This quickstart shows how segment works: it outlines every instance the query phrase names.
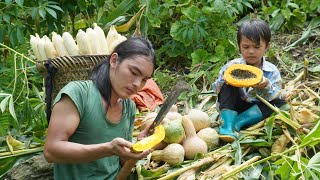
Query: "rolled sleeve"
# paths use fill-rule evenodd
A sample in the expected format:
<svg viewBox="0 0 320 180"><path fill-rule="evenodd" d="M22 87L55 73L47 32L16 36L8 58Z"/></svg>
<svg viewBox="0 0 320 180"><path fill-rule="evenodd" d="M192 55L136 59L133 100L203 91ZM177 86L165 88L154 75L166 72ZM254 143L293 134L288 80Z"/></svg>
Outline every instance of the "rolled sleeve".
<svg viewBox="0 0 320 180"><path fill-rule="evenodd" d="M280 73L277 69L276 71L274 71L269 79L269 82L267 86L263 89L262 88L262 92L266 100L271 101L281 96L281 90L282 82Z"/></svg>

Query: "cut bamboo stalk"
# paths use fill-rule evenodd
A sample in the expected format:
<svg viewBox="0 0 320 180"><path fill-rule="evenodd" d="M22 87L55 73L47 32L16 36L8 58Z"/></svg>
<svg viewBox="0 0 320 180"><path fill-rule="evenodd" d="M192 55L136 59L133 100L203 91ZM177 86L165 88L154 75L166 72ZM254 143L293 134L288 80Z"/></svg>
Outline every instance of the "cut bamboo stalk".
<svg viewBox="0 0 320 180"><path fill-rule="evenodd" d="M252 158L238 166L233 169L233 170L223 174L223 176L222 174L220 178L217 179L227 178L225 177L230 177L231 174L232 176L232 174L240 172L243 167L247 167L248 166L254 162L258 161L261 157L262 156L256 156Z"/></svg>
<svg viewBox="0 0 320 180"><path fill-rule="evenodd" d="M197 168L215 161L218 159L219 159L223 156L225 156L220 154L215 154L215 155L207 157L198 161L191 165L180 169L167 175L163 177L158 179L159 180L167 180L175 177L181 174L190 169Z"/></svg>
<svg viewBox="0 0 320 180"><path fill-rule="evenodd" d="M257 129L263 127L263 126L265 122L266 121L260 121L260 122L246 129L248 131L252 131Z"/></svg>
<svg viewBox="0 0 320 180"><path fill-rule="evenodd" d="M37 147L39 148L28 149L20 150L12 151L15 153L13 154L10 152L6 152L0 153L0 159L6 159L4 158L14 157L22 155L34 153L43 151L44 147Z"/></svg>
<svg viewBox="0 0 320 180"><path fill-rule="evenodd" d="M216 169L222 165L230 165L233 161L233 159L229 157L224 157L212 165L209 169L201 173L202 175L203 173L203 177L200 178L200 180L204 180L205 178L205 176L215 175Z"/></svg>

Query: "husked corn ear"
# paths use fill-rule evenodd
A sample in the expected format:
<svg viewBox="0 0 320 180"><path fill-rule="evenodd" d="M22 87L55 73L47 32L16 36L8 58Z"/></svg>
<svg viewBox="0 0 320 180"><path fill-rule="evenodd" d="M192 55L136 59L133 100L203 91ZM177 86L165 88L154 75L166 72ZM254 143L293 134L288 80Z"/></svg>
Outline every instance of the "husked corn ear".
<svg viewBox="0 0 320 180"><path fill-rule="evenodd" d="M116 46L120 44L122 42L126 40L126 38L120 38L116 40L112 42L112 43L109 47L110 52L113 52Z"/></svg>
<svg viewBox="0 0 320 180"><path fill-rule="evenodd" d="M62 36L63 41L64 45L67 50L69 55L74 56L79 55L79 49L75 41L72 36L69 32L64 32Z"/></svg>
<svg viewBox="0 0 320 180"><path fill-rule="evenodd" d="M122 42L128 39L126 37L119 34L118 37L118 39L117 39L111 43L111 45L109 47L110 52L113 52L116 46L117 46Z"/></svg>
<svg viewBox="0 0 320 180"><path fill-rule="evenodd" d="M91 46L92 54L100 54L101 51L97 33L91 28L87 28L86 33L87 33L90 45Z"/></svg>
<svg viewBox="0 0 320 180"><path fill-rule="evenodd" d="M39 55L38 46L37 48L38 44L38 41L36 37L32 35L30 35L30 44L33 52L35 56L38 61L41 60L40 53Z"/></svg>
<svg viewBox="0 0 320 180"><path fill-rule="evenodd" d="M52 41L57 52L58 52L58 56L69 56L69 54L67 50L64 45L64 43L62 37L58 34L54 32L52 32Z"/></svg>
<svg viewBox="0 0 320 180"><path fill-rule="evenodd" d="M80 29L79 31L78 29L78 32L76 36L76 40L78 45L79 51L81 55L85 55L92 54L91 46L90 44L88 35L84 31Z"/></svg>
<svg viewBox="0 0 320 180"><path fill-rule="evenodd" d="M106 39L104 32L96 23L93 24L94 28L94 31L97 33L98 37L98 41L100 45L101 53L102 54L107 54L108 56L109 52Z"/></svg>
<svg viewBox="0 0 320 180"><path fill-rule="evenodd" d="M44 43L45 43L44 46L45 51L47 58L54 58L58 56L58 54L53 44L49 38L45 35L44 37L43 35Z"/></svg>
<svg viewBox="0 0 320 180"><path fill-rule="evenodd" d="M115 41L118 39L119 35L115 28L115 26L111 26L108 32L106 39L108 47L109 53L112 53L114 49L114 46L113 48L109 47L113 44L111 43Z"/></svg>
<svg viewBox="0 0 320 180"><path fill-rule="evenodd" d="M38 47L37 45L39 53L41 58L41 60L46 60L48 59L45 51L45 38L44 37L40 38L38 40Z"/></svg>

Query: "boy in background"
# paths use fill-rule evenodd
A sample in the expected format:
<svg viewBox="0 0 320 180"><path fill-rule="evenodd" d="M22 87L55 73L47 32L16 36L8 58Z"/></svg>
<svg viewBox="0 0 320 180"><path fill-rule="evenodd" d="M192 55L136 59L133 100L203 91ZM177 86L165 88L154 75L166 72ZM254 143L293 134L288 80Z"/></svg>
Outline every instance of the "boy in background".
<svg viewBox="0 0 320 180"><path fill-rule="evenodd" d="M242 128L255 124L270 116L273 111L262 102L255 97L256 93L273 105L279 107L287 103L285 100L281 98L282 79L279 71L276 66L266 60L267 59L263 56L270 46L271 33L268 24L262 20L254 19L244 22L239 29L237 35L237 39L241 57L233 60L229 62L221 68L218 78L213 84L213 89L216 94L218 94L218 107L223 124L220 128L219 132L221 140L228 142L233 142L237 137L234 130L239 132ZM260 68L263 72L263 78L259 84L248 88L238 88L227 84L223 78L223 74L228 67L233 64L246 64Z"/></svg>

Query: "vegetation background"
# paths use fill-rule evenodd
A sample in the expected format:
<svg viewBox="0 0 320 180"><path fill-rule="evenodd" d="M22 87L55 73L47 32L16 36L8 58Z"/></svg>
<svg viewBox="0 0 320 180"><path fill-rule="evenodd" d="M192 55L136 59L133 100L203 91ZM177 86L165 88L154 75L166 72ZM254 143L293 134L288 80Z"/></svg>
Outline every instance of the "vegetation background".
<svg viewBox="0 0 320 180"><path fill-rule="evenodd" d="M41 151L45 140L47 124L45 112L44 80L35 67L35 59L29 43L30 35L37 33L41 36L46 35L51 37L51 32L55 31L61 34L67 30L75 36L79 29L86 29L96 23L107 33L111 25L119 26L135 16L140 9L144 7L142 14L128 30L120 33L128 37L132 36L138 24L142 35L148 37L153 43L157 52L158 63L154 78L163 92L166 93L180 78L188 81L192 86L192 91L188 96L184 95L180 98L190 107L194 107L204 99L203 93L210 91L212 83L216 78L220 68L229 60L239 56L236 39L236 28L243 21L254 17L266 20L269 24L273 32L272 46L267 55L269 59L279 67L286 82L296 77L299 72L307 65L312 77L319 78L320 70L320 39L320 0L178 0L38 0L0 0L0 142L0 177L22 159L30 158L29 153ZM7 143L9 135L24 142L23 146L13 147ZM22 149L12 155L12 150L18 150ZM316 100L317 106L320 100Z"/></svg>

